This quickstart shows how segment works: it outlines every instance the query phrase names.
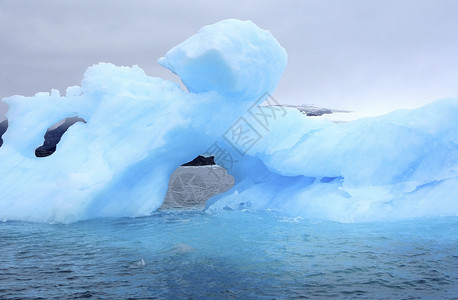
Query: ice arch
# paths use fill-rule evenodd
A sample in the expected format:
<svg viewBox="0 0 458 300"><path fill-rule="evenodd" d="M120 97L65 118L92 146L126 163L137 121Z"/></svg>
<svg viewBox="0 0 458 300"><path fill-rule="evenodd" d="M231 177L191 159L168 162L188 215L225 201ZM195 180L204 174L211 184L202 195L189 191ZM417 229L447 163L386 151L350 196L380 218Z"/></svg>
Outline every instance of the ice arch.
<svg viewBox="0 0 458 300"><path fill-rule="evenodd" d="M35 157L46 157L52 155L56 150L57 145L60 141L63 135L68 129L71 126L77 122L81 122L86 123L84 119L77 117L69 117L64 119L47 129L47 130L44 136L44 141L42 145L38 147L35 151Z"/></svg>
<svg viewBox="0 0 458 300"><path fill-rule="evenodd" d="M177 168L172 174L169 180L167 192L164 201L159 209L166 210L174 209L187 210L205 209L207 200L230 189L234 184L234 178L222 167L216 164L213 156L205 156L199 155L199 156Z"/></svg>
<svg viewBox="0 0 458 300"><path fill-rule="evenodd" d="M9 126L3 137L6 142L0 149L0 219L9 219L48 222L68 222L95 217L148 215L160 207L166 194L168 181L177 166L200 154L213 155L217 164L222 164L235 179L235 186L225 193L214 197L207 203L207 212L214 213L229 209L277 209L286 214L348 222L458 214L458 122L458 99L442 100L412 111L399 111L384 116L340 124L308 118L293 108L261 105L275 100L271 95L286 65L286 53L269 32L260 29L250 21L226 20L204 28L191 38L169 51L159 62L178 75L191 92L183 91L175 83L148 76L138 66L118 67L108 63L95 64L86 71L80 86L68 88L65 97L55 90L30 97L15 96L4 99L10 106L8 113ZM59 150L45 159L37 159L32 153L42 140L43 132L65 116L78 115L88 123L75 123L59 144ZM214 72L206 72L209 65L216 70L221 69L221 76L214 76ZM190 80L191 74L199 74L199 81Z"/></svg>

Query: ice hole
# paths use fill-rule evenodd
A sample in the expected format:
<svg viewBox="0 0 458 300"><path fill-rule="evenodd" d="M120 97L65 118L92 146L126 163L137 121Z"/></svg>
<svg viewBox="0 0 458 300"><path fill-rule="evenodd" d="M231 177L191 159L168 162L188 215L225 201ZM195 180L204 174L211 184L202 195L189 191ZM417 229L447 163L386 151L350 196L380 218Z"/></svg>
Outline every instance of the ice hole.
<svg viewBox="0 0 458 300"><path fill-rule="evenodd" d="M52 155L56 150L57 145L60 141L63 134L67 131L69 127L78 122L87 123L84 119L77 117L70 117L64 119L50 127L46 132L44 136L44 142L42 146L38 147L35 151L35 157L46 157Z"/></svg>
<svg viewBox="0 0 458 300"><path fill-rule="evenodd" d="M0 100L0 148L3 144L3 141L2 137L5 132L7 131L8 125L8 121L6 117L6 113L8 109L8 105L4 102Z"/></svg>
<svg viewBox="0 0 458 300"><path fill-rule="evenodd" d="M4 120L0 122L0 148L3 144L3 140L2 137L5 132L7 131L8 125L8 121L9 120L5 119Z"/></svg>
<svg viewBox="0 0 458 300"><path fill-rule="evenodd" d="M205 208L207 200L230 189L234 184L234 180L233 176L229 175L224 167L215 164L214 157L212 156L207 157L199 155L194 159L178 167L172 174L169 180L167 193L163 203L160 209L170 209L201 210Z"/></svg>

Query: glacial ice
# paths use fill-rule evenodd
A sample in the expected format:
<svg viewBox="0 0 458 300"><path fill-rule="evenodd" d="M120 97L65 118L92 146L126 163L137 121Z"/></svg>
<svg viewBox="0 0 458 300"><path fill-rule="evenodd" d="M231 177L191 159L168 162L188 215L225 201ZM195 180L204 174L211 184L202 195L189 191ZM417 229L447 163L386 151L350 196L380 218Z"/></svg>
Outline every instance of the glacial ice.
<svg viewBox="0 0 458 300"><path fill-rule="evenodd" d="M221 21L213 25L205 26L196 34L167 52L166 56L157 60L160 64L178 75L190 92L199 93L211 91L217 91L222 94L230 94L234 99L248 101L258 97L265 92L272 93L280 79L287 62L287 56L286 52L273 37L270 32L260 29L251 21L241 21L230 19Z"/></svg>
<svg viewBox="0 0 458 300"><path fill-rule="evenodd" d="M147 75L138 66L120 67L107 63L100 63L87 69L80 86L69 87L64 97L56 90L31 97L14 96L3 99L8 105L8 129L2 136L3 144L0 148L0 219L45 222L69 222L96 217L141 216L150 214L161 206L166 193L169 177L178 166L201 154L210 155L235 178L235 187L208 200L207 213L217 213L223 210L254 209L274 209L289 215L348 222L402 219L427 216L458 215L458 99L440 100L419 109L397 111L383 116L363 119L343 124L307 117L295 109L271 105L278 102L271 96L286 65L286 52L268 31L261 30L250 21L226 20L204 27L195 35L169 51L159 62L179 76L190 92L183 91L177 84ZM35 149L43 143L46 129L68 117L78 117L87 121L76 123L63 135L55 153L47 157L35 158Z"/></svg>

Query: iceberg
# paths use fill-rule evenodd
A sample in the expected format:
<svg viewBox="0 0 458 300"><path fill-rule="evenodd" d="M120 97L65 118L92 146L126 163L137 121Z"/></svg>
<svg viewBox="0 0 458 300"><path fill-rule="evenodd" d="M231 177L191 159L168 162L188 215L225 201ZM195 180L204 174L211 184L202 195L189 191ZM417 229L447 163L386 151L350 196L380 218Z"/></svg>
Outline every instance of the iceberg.
<svg viewBox="0 0 458 300"><path fill-rule="evenodd" d="M42 222L70 222L97 217L140 216L149 215L161 206L167 193L169 180L177 167L200 155L214 156L216 163L234 177L234 186L224 193L214 196L207 202L206 213L217 214L224 210L257 210L274 209L288 215L345 222L360 222L458 214L458 99L440 100L419 109L397 111L387 115L338 124L325 120L308 117L295 108L279 106L272 94L286 66L287 53L270 33L257 27L253 22L230 19L203 27L198 33L169 51L158 63L178 75L189 91L184 91L175 83L146 75L139 66L121 67L108 63L100 63L87 69L80 86L68 87L64 96L55 90L30 97L14 96L1 99L9 105L6 130L1 137L3 143L0 148L0 219ZM37 148L44 144L47 129L56 128L70 118L83 121L72 123L62 135L53 154L42 158L35 155Z"/></svg>

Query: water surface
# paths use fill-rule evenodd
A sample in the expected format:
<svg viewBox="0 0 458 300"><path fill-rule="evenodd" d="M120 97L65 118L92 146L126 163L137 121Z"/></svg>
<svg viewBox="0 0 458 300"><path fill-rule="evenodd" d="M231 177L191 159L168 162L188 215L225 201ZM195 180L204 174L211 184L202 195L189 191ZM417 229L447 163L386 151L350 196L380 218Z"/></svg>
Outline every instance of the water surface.
<svg viewBox="0 0 458 300"><path fill-rule="evenodd" d="M158 213L142 218L97 219L69 224L41 224L18 222L0 222L0 299L25 298L74 298L113 299L117 298L158 299L211 299L234 298L244 299L325 298L415 299L432 298L452 299L458 297L458 217L422 219L390 223L340 224L342 223L287 218L275 212L236 211L213 216L198 212Z"/></svg>

